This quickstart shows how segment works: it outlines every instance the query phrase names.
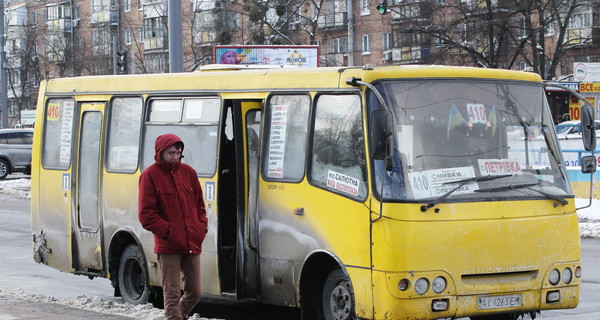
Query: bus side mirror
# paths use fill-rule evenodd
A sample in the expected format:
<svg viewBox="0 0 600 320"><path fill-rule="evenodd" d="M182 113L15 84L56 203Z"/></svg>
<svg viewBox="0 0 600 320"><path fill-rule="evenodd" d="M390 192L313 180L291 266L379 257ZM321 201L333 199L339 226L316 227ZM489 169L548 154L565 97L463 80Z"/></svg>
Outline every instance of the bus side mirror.
<svg viewBox="0 0 600 320"><path fill-rule="evenodd" d="M596 160L595 156L589 155L590 156L585 156L581 157L581 172L584 173L592 173L596 171Z"/></svg>
<svg viewBox="0 0 600 320"><path fill-rule="evenodd" d="M376 110L371 113L369 128L369 135L370 141L369 141L371 157L375 160L384 160L391 156L391 150L393 149L392 142L392 136L391 113L385 110Z"/></svg>
<svg viewBox="0 0 600 320"><path fill-rule="evenodd" d="M585 104L581 108L581 127L583 144L586 151L591 151L595 150L596 146L596 134L595 121L592 108L589 105Z"/></svg>

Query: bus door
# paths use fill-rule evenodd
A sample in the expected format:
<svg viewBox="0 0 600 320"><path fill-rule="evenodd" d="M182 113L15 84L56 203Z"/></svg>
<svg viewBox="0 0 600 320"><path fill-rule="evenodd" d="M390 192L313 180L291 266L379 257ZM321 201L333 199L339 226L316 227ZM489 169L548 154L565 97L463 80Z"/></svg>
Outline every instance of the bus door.
<svg viewBox="0 0 600 320"><path fill-rule="evenodd" d="M79 137L75 162L75 182L76 193L74 198L75 204L74 248L74 264L78 272L86 274L93 274L102 273L103 267L102 255L100 201L101 197L100 192L102 161L101 153L104 103L82 103L80 107L80 122Z"/></svg>
<svg viewBox="0 0 600 320"><path fill-rule="evenodd" d="M37 203L32 202L32 208L38 207L40 231L35 238L37 260L64 272L73 272L74 267L72 233L73 235L72 192L73 171L72 160L72 147L76 125L77 113L75 102L70 96L63 98L48 98L45 105L40 156L41 163L38 174L39 182L35 187L39 188L36 193L40 196Z"/></svg>
<svg viewBox="0 0 600 320"><path fill-rule="evenodd" d="M257 269L256 218L257 170L259 151L259 142L258 135L260 131L261 101L232 101L226 103L227 108L231 107L232 112L227 112L224 131L221 136L219 175L219 272L222 292L236 292L237 298L256 297L258 292L257 285Z"/></svg>

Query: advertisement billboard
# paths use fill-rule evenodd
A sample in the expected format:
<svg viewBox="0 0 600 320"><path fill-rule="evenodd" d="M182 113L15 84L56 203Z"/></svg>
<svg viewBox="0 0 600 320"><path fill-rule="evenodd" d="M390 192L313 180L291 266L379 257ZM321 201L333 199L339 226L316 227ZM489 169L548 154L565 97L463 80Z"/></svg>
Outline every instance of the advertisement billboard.
<svg viewBox="0 0 600 320"><path fill-rule="evenodd" d="M268 65L278 65L304 67L319 67L319 46L245 46L241 45L237 46L214 46L214 63L219 64L245 64Z"/></svg>

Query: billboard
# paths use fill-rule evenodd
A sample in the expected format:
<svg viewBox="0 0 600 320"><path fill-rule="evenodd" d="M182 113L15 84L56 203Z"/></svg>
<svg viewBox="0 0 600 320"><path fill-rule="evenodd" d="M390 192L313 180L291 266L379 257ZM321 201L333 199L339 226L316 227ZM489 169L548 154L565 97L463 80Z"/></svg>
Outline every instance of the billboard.
<svg viewBox="0 0 600 320"><path fill-rule="evenodd" d="M600 82L600 63L575 62L573 66L573 70L574 80L581 82Z"/></svg>
<svg viewBox="0 0 600 320"><path fill-rule="evenodd" d="M301 67L319 67L319 46L245 46L241 45L237 46L214 46L214 63L219 64L246 64L269 65L285 65Z"/></svg>

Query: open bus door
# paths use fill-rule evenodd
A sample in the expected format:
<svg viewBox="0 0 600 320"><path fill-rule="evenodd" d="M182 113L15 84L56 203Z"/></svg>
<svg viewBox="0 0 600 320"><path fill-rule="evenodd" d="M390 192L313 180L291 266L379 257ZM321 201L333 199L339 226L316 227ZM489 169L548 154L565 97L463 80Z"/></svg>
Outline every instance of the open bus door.
<svg viewBox="0 0 600 320"><path fill-rule="evenodd" d="M257 296L258 288L256 229L256 211L257 167L259 154L258 135L260 129L261 101L232 101L226 103L225 125L221 134L219 164L218 204L219 210L218 243L219 251L219 270L221 289L222 293L235 293L238 299Z"/></svg>
<svg viewBox="0 0 600 320"><path fill-rule="evenodd" d="M80 118L79 139L77 149L77 156L75 160L76 188L75 200L74 253L74 264L78 273L91 275L98 274L103 272L101 225L102 221L100 212L101 197L100 192L102 164L101 150L102 138L104 103L82 103L80 109Z"/></svg>

